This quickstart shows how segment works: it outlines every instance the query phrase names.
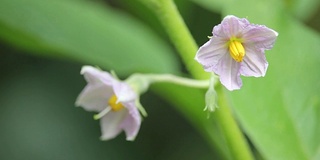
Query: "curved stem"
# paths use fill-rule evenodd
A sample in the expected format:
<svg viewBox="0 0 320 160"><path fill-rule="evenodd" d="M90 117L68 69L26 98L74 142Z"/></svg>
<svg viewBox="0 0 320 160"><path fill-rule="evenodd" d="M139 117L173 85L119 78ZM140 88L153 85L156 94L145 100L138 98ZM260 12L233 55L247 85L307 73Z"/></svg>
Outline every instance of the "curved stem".
<svg viewBox="0 0 320 160"><path fill-rule="evenodd" d="M180 77L169 74L148 74L143 76L149 79L151 83L157 83L161 82L171 83L179 85L181 85L196 88L208 88L209 86L209 80L197 80Z"/></svg>
<svg viewBox="0 0 320 160"><path fill-rule="evenodd" d="M190 87L195 88L202 88L204 89L209 87L210 85L210 80L198 80L181 77L170 74L143 74L137 73L130 76L130 77L125 80L136 92L141 94L147 91L147 90L152 83L170 83L178 85Z"/></svg>

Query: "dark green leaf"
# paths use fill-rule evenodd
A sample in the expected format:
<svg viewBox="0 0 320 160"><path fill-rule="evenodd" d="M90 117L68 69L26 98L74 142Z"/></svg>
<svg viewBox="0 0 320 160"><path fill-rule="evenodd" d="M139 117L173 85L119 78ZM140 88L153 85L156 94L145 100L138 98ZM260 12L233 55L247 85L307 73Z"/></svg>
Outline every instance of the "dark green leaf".
<svg viewBox="0 0 320 160"><path fill-rule="evenodd" d="M65 57L83 62L114 69L121 74L126 74L137 71L146 72L176 72L178 67L173 53L167 45L157 37L146 27L129 17L108 7L83 1L59 0L0 0L0 34L1 38L14 45L30 51L39 55Z"/></svg>
<svg viewBox="0 0 320 160"><path fill-rule="evenodd" d="M300 19L305 20L309 18L319 9L320 1L318 0L283 0L283 3L285 3L287 8L291 11L294 16Z"/></svg>
<svg viewBox="0 0 320 160"><path fill-rule="evenodd" d="M319 0L281 0L283 1L276 0L270 1L272 0L266 0L264 1L253 1L248 5L241 5L241 9L248 9L258 7L262 7L258 5L260 4L264 4L269 3L267 4L272 4L272 8L275 7L280 6L278 5L284 6L283 9L284 10L298 18L304 20L310 17L319 8L320 2ZM232 6L240 8L237 5L238 2L234 0L189 0L207 9L216 12L220 12L224 10L224 8L228 6Z"/></svg>
<svg viewBox="0 0 320 160"><path fill-rule="evenodd" d="M229 0L190 0L197 4L201 6L202 6L202 7L215 12L219 12L223 10L222 9L228 1L231 1Z"/></svg>

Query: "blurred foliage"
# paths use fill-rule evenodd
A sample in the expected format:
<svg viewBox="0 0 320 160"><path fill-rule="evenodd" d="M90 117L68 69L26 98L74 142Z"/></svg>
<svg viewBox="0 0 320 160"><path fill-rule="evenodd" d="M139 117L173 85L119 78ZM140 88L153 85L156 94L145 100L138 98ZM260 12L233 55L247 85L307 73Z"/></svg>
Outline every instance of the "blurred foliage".
<svg viewBox="0 0 320 160"><path fill-rule="evenodd" d="M123 135L113 140L106 142L99 141L100 131L99 122L92 119L92 114L74 106L74 101L85 84L79 73L82 64L97 65L106 70L114 69L122 77L134 72L167 72L179 74L184 70L169 42L167 36L154 15L147 8L133 0L112 0L106 1L90 0L0 0L0 38L1 42L0 63L0 70L2 77L0 81L0 124L1 128L0 135L0 159L153 159L220 159L227 159L229 154L223 139L219 139L219 128L213 118L208 120L203 109L203 91L168 85L157 85L152 88L157 94L148 93L142 96L142 102L150 115L142 122L142 128L135 143L126 142ZM253 148L262 159L288 159L293 160L320 159L320 131L319 70L320 48L319 23L320 9L318 0L270 0L244 0L240 1L230 0L175 0L187 24L199 45L203 44L211 34L212 27L220 22L220 15L234 14L239 17L247 17L253 23L266 25L279 32L279 37L273 50L265 52L270 63L266 78L243 78L244 86L240 91L230 92L229 97L237 117ZM175 106L206 139L201 138L181 116L171 108ZM211 151L212 146L217 152Z"/></svg>
<svg viewBox="0 0 320 160"><path fill-rule="evenodd" d="M0 13L1 25L0 34L2 38L21 48L41 55L48 56L48 55L65 57L100 66L105 66L109 68L114 68L121 74L127 74L138 71L147 72L165 72L176 73L178 68L175 62L175 58L168 47L146 27L135 21L131 18L106 6L81 1L59 0L55 1L47 0L2 0L0 3ZM136 61L140 63L131 63Z"/></svg>
<svg viewBox="0 0 320 160"><path fill-rule="evenodd" d="M7 47L1 46L0 73L2 77L0 80L0 88L2 92L0 94L0 124L1 128L0 135L0 159L22 160L26 159L41 160L66 159L70 160L75 159L79 160L98 159L171 159L195 159L199 157L202 159L210 159L213 155L204 141L181 116L174 111L170 105L164 102L156 96L150 93L142 96L142 102L146 108L149 115L143 122L142 127L137 138L134 142L126 142L124 134L113 140L105 142L99 140L100 134L100 130L99 121L93 120L93 113L86 112L81 108L75 108L74 103L77 96L84 86L85 82L79 72L82 65L70 62L52 60L36 57L26 56Z"/></svg>

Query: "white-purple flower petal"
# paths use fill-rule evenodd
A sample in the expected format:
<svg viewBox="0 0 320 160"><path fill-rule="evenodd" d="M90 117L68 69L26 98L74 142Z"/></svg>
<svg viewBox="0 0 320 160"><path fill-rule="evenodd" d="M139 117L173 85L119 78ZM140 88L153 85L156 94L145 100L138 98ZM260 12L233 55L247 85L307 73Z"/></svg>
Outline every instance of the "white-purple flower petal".
<svg viewBox="0 0 320 160"><path fill-rule="evenodd" d="M123 82L118 82L120 83L114 83L113 88L113 90L118 99L118 101L125 102L133 101L137 99L137 95L133 90L127 83Z"/></svg>
<svg viewBox="0 0 320 160"><path fill-rule="evenodd" d="M94 84L99 83L103 83L109 85L111 85L114 80L115 82L115 79L107 72L102 71L91 66L83 66L80 72L84 77L88 83L92 83Z"/></svg>
<svg viewBox="0 0 320 160"><path fill-rule="evenodd" d="M109 101L104 97L110 97L113 93L111 89L111 84L113 83L114 79L109 73L101 71L93 67L89 66L83 66L80 73L84 76L88 84L86 86L83 90L78 97L76 101L76 106L82 106L85 110L90 111L94 111L98 112L102 111L105 107L105 104Z"/></svg>
<svg viewBox="0 0 320 160"><path fill-rule="evenodd" d="M85 78L88 83L87 85L77 98L76 105L82 107L88 111L95 111L100 113L95 116L95 119L100 119L101 129L102 133L101 140L108 140L114 138L122 131L126 132L127 140L133 141L139 131L141 122L141 118L138 110L136 105L135 105L138 100L138 97L134 90L126 83L118 80L114 78L108 73L95 68L90 66L84 66L81 71Z"/></svg>
<svg viewBox="0 0 320 160"><path fill-rule="evenodd" d="M254 51L253 49L247 48L246 49L246 55L244 58L242 63L241 64L240 74L244 76L248 76L261 77L265 76L268 65L268 63L266 59L265 54L259 51Z"/></svg>
<svg viewBox="0 0 320 160"><path fill-rule="evenodd" d="M273 48L273 46L278 35L278 33L273 30L262 25L254 25L252 24L245 28L245 29L243 32L243 37L242 35L243 43L244 45L253 47L257 49L269 50L269 49Z"/></svg>
<svg viewBox="0 0 320 160"><path fill-rule="evenodd" d="M225 46L226 41L218 37L212 37L212 39L206 43L201 47L199 49L195 58L195 59L203 65L205 70L208 71L209 71L217 65L221 58L221 57L225 55L227 51L225 48L226 48L226 44Z"/></svg>
<svg viewBox="0 0 320 160"><path fill-rule="evenodd" d="M220 37L228 38L237 37L242 35L244 29L250 24L248 20L244 18L241 19L234 16L228 15L230 16L226 16L220 24L214 27L213 31L213 35Z"/></svg>
<svg viewBox="0 0 320 160"><path fill-rule="evenodd" d="M76 101L76 106L80 106L84 108L87 111L92 111L99 112L103 110L108 102L108 99L105 97L111 97L113 94L112 89L108 86L102 83L92 83L94 84L88 83L87 85L82 91L79 95Z"/></svg>
<svg viewBox="0 0 320 160"><path fill-rule="evenodd" d="M242 81L240 77L239 68L240 70L240 64L233 60L229 54L225 54L225 56L220 60L218 65L213 69L216 74L220 75L220 80L223 85L229 90L231 90L240 89L242 85Z"/></svg>
<svg viewBox="0 0 320 160"><path fill-rule="evenodd" d="M213 72L220 76L220 81L227 89L231 90L240 89L242 85L240 75L247 76L261 77L265 75L268 65L264 52L264 51L272 48L278 35L278 33L273 30L261 25L250 24L248 20L244 18L240 18L230 15L224 18L220 24L214 27L212 33L213 35L209 41L199 48L195 58L203 66L205 71L209 72Z"/></svg>
<svg viewBox="0 0 320 160"><path fill-rule="evenodd" d="M121 125L124 120L128 115L128 111L126 110L119 110L121 111L113 112L112 111L108 113L100 119L100 123L101 129L102 134L100 138L102 140L109 140L114 138L119 134L120 134L123 129L121 126Z"/></svg>
<svg viewBox="0 0 320 160"><path fill-rule="evenodd" d="M125 132L126 136L126 140L131 141L133 141L135 138L139 130L141 123L140 113L135 109L136 107L134 103L130 102L131 103L126 104L127 108L128 108L129 116L126 117L123 121L121 125L121 126Z"/></svg>

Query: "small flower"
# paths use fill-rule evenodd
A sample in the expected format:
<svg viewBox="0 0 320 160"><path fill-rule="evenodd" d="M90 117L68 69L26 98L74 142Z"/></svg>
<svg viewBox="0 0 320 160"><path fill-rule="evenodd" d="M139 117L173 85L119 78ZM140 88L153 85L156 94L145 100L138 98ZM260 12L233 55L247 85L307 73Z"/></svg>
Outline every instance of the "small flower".
<svg viewBox="0 0 320 160"><path fill-rule="evenodd" d="M107 140L111 139L115 137L123 130L126 135L126 139L129 141L133 141L135 138L140 128L141 118L138 110L136 105L139 97L133 89L126 83L118 80L113 77L108 73L95 68L90 66L83 66L80 74L83 74L88 84L83 90L78 97L76 101L76 106L82 106L85 110L98 112L100 113L94 116L95 119L100 119L102 133L101 140Z"/></svg>
<svg viewBox="0 0 320 160"><path fill-rule="evenodd" d="M250 24L248 20L244 18L243 19L230 15L225 17L221 23L213 28L213 35L209 41L199 48L195 58L204 68L208 72L213 72L220 76L221 83L229 90L241 89L242 81L239 75L247 76L264 77L268 66L264 51L272 48L275 41L278 35L278 33L271 29L261 25Z"/></svg>

